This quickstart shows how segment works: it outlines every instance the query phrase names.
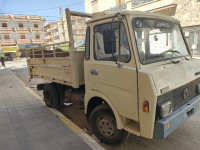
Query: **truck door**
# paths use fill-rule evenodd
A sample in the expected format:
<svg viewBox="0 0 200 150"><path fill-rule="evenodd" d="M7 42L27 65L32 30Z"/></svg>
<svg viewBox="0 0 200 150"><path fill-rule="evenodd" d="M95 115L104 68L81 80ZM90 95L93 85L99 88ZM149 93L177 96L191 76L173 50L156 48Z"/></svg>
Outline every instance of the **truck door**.
<svg viewBox="0 0 200 150"><path fill-rule="evenodd" d="M132 48L130 42L130 38L127 33L128 33L126 23L120 22L116 22L112 23L107 23L95 25L93 29L94 31L93 38L93 51L91 51L93 57L90 61L89 68L89 72L88 76L90 89L98 91L105 95L111 102L115 107L120 115L134 120L138 121L138 114L137 91L137 76L134 58Z"/></svg>

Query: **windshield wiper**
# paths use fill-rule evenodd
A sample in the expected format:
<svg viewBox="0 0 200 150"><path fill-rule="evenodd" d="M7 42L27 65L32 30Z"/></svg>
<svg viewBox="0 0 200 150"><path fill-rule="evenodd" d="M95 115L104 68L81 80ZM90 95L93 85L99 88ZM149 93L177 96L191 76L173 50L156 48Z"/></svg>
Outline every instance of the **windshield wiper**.
<svg viewBox="0 0 200 150"><path fill-rule="evenodd" d="M161 53L164 53L162 54L166 53L167 54L169 52L182 54L180 55L186 59L184 60L191 60L189 59L180 52L176 50L167 50Z"/></svg>

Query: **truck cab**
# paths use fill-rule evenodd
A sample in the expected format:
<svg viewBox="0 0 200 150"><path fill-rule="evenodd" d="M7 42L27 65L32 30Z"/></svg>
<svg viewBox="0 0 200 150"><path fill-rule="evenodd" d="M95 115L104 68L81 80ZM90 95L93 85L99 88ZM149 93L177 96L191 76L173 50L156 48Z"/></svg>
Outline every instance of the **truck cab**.
<svg viewBox="0 0 200 150"><path fill-rule="evenodd" d="M200 70L199 68L200 62L191 58L189 51L182 33L180 23L172 17L147 12L129 11L125 11L115 14L111 14L104 12L98 14L89 21L86 36L86 44L84 66L85 88L85 113L89 118L92 130L101 140L110 144L119 136L117 143L126 137L126 131L149 139L156 138L165 138L177 128L195 112L198 110L200 102L199 90L200 82ZM116 121L116 129L115 123L111 118L112 115ZM106 104L109 108L103 107Z"/></svg>

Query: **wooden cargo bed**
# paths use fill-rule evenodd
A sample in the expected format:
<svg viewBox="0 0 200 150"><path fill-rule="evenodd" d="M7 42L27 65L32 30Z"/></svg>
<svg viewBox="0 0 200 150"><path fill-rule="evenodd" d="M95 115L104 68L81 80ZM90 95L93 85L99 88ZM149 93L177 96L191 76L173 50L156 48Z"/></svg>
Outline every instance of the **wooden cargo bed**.
<svg viewBox="0 0 200 150"><path fill-rule="evenodd" d="M72 56L70 56L69 52L67 52L60 50L45 50L44 47L31 49L30 50L29 54L26 55L31 57L27 57L28 68L29 72L30 78L43 78L43 79L71 86L75 88L78 88L79 86L84 84L84 75L83 71L84 51L74 51Z"/></svg>
<svg viewBox="0 0 200 150"><path fill-rule="evenodd" d="M66 9L66 17L69 40L69 41L64 42L62 43L47 45L39 47L26 49L27 64L29 73L30 79L35 78L42 78L49 81L64 84L70 86L74 88L78 88L81 86L79 85L84 85L84 71L83 67L84 59L84 45L81 46L83 47L77 47L77 42L79 41L74 41L76 34L73 34L71 16L80 17L84 17L86 22L86 18L91 18L90 14L83 13L73 12L68 9ZM82 34L83 38L80 39L85 39L85 35L86 34ZM63 49L62 51L63 45L66 45L64 46L65 52ZM75 46L75 42L76 44L76 49ZM65 50L68 49L68 51Z"/></svg>

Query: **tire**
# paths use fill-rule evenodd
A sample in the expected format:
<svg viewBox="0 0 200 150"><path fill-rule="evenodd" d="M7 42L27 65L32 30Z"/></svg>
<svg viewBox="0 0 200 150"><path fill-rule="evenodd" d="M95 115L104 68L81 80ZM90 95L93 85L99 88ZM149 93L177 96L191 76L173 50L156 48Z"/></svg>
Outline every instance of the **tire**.
<svg viewBox="0 0 200 150"><path fill-rule="evenodd" d="M45 84L43 90L44 99L46 106L53 108L56 108L58 104L58 95L56 89L53 84L49 83L51 84Z"/></svg>
<svg viewBox="0 0 200 150"><path fill-rule="evenodd" d="M115 118L113 113L111 109L105 104L101 104L94 109L91 114L89 120L90 125L93 132L100 141L109 145L118 145L126 141L126 140L128 136L128 132L124 130L118 130L117 127Z"/></svg>
<svg viewBox="0 0 200 150"><path fill-rule="evenodd" d="M59 97L58 102L57 108L58 107L62 107L64 105L65 95L64 89L62 85L60 84L54 83L55 86L58 94L58 99Z"/></svg>

